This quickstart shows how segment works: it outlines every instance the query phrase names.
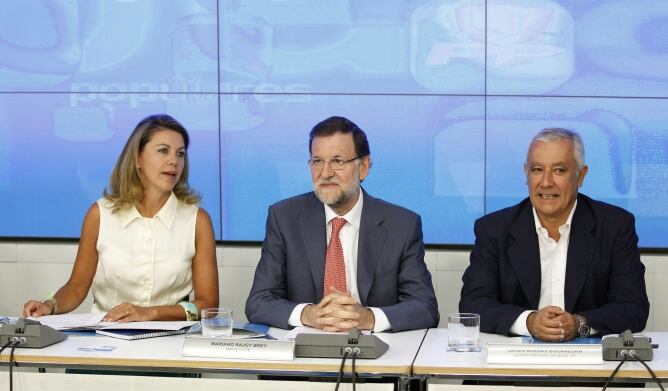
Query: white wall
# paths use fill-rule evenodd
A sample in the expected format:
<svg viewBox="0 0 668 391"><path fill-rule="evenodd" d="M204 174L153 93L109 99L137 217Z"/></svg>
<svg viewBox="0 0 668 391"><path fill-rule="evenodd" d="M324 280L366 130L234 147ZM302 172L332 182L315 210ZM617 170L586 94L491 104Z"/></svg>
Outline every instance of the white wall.
<svg viewBox="0 0 668 391"><path fill-rule="evenodd" d="M22 242L0 242L0 315L19 316L23 303L30 298L40 299L48 297L66 281L70 274L77 247L77 243L41 243L20 241ZM250 290L253 276L260 254L260 247L240 247L219 245L217 251L220 287L220 305L233 308L235 319L245 320L244 307L246 298ZM426 262L431 272L439 304L442 326L447 313L456 312L462 283L461 276L468 264L468 251L433 251L427 251ZM649 299L652 305L647 330L654 331L668 331L668 306L660 304L655 298L668 297L668 254L642 254L641 258L646 267L646 280ZM89 296L76 312L86 312L90 309L92 302Z"/></svg>

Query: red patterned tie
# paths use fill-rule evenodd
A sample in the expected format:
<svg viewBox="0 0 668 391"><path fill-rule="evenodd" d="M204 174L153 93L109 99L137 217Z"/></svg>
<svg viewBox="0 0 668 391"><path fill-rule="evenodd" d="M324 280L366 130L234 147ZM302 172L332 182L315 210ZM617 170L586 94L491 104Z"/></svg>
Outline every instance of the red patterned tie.
<svg viewBox="0 0 668 391"><path fill-rule="evenodd" d="M324 296L325 296L332 292L331 287L342 293L347 291L345 266L342 247L339 236L340 229L346 224L346 220L338 217L333 219L332 220L332 232L330 241L326 251L324 281Z"/></svg>

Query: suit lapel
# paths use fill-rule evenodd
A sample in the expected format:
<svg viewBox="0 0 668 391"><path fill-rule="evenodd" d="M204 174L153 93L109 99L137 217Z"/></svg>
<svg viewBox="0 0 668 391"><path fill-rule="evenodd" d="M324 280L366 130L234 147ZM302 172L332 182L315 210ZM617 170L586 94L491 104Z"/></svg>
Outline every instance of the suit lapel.
<svg viewBox="0 0 668 391"><path fill-rule="evenodd" d="M360 299L362 306L366 305L367 298L373 282L375 271L380 260L384 249L384 245L387 235L387 230L382 225L384 218L383 214L377 207L377 201L363 190L363 205L358 242L357 271L357 282Z"/></svg>
<svg viewBox="0 0 668 391"><path fill-rule="evenodd" d="M564 300L565 310L569 312L573 311L577 299L587 278L595 249L596 239L594 234L596 223L593 215L586 200L582 197L578 197L578 203L572 219L567 257L564 296Z"/></svg>
<svg viewBox="0 0 668 391"><path fill-rule="evenodd" d="M517 218L510 230L511 239L512 243L509 244L507 252L508 257L518 279L524 293L532 309L537 309L540 297L541 272L540 259L540 254L531 203L527 200L522 206Z"/></svg>
<svg viewBox="0 0 668 391"><path fill-rule="evenodd" d="M300 225L300 230L304 247L313 278L316 291L316 303L320 302L323 296L324 272L324 266L326 250L326 228L324 208L323 204L313 195L308 201L302 213L302 217Z"/></svg>

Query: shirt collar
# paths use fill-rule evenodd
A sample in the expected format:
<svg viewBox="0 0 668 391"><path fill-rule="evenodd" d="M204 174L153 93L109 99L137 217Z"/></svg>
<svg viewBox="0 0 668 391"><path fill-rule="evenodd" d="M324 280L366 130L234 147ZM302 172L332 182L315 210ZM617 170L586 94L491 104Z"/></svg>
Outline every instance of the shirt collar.
<svg viewBox="0 0 668 391"><path fill-rule="evenodd" d="M158 219L169 231L172 228L175 218L177 208L178 200L173 192L172 192L166 202L154 217ZM120 217L122 227L126 228L129 224L138 219L143 219L143 217L134 206L121 212L122 214Z"/></svg>
<svg viewBox="0 0 668 391"><path fill-rule="evenodd" d="M345 219L347 223L359 230L360 226L361 219L361 215L363 204L363 193L360 188L358 200L355 205L349 212L342 216L338 216L328 205L324 204L325 210L326 223L328 224L333 218L337 217L341 217Z"/></svg>
<svg viewBox="0 0 668 391"><path fill-rule="evenodd" d="M574 214L574 212L577 206L577 198L569 214L565 223L559 227L559 232L562 233L565 231L569 231L571 226L572 219ZM546 229L543 228L539 218L536 211L535 207L532 208L536 230L537 232L541 232Z"/></svg>

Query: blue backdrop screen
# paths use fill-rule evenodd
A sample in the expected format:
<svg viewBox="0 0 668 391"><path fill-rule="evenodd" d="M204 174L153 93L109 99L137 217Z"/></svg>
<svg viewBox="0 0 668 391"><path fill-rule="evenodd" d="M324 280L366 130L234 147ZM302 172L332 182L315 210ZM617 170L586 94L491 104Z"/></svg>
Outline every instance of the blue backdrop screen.
<svg viewBox="0 0 668 391"><path fill-rule="evenodd" d="M581 192L623 207L635 213L641 246L668 248L668 236L664 234L668 212L668 3L646 0L390 0L382 1L326 0L157 0L31 1L12 0L0 2L0 164L0 237L78 237L85 210L101 195L115 161L134 125L146 115L165 112L180 120L191 132L191 185L204 195L203 205L212 216L218 241L262 240L268 205L281 199L311 190L308 160L308 133L314 124L331 115L346 115L368 133L374 166L364 186L371 194L414 210L422 216L427 244L473 244L473 221L489 212L514 204L528 195L522 168L529 139L541 128L558 126L577 130L584 137L589 173Z"/></svg>

